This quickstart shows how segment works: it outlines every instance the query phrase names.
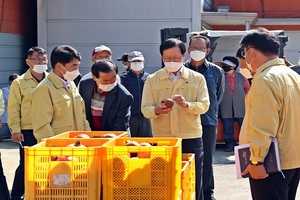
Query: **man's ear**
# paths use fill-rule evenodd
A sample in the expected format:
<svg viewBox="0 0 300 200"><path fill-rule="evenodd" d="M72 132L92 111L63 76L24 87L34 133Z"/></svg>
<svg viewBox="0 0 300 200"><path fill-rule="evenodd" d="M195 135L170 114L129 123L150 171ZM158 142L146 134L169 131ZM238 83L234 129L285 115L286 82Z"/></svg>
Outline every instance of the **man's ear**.
<svg viewBox="0 0 300 200"><path fill-rule="evenodd" d="M96 81L97 81L97 80L96 76L92 75L93 80Z"/></svg>
<svg viewBox="0 0 300 200"><path fill-rule="evenodd" d="M25 63L26 61L26 63L30 68L31 62L30 64L30 59L26 58Z"/></svg>
<svg viewBox="0 0 300 200"><path fill-rule="evenodd" d="M207 48L206 55L208 55L210 53L211 49L209 48Z"/></svg>

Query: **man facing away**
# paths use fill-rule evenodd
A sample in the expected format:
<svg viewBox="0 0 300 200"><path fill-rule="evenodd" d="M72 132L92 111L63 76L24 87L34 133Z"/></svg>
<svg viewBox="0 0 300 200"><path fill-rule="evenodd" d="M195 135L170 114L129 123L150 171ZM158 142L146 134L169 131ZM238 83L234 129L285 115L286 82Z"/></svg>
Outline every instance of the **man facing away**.
<svg viewBox="0 0 300 200"><path fill-rule="evenodd" d="M92 74L92 79L87 79L80 82L79 92L84 100L85 104L87 120L88 120L90 124L93 131L125 131L129 128L130 108L133 101L133 97L132 96L125 87L117 82L117 75L116 66L114 62L108 59L104 60L96 61L93 65L91 70Z"/></svg>
<svg viewBox="0 0 300 200"><path fill-rule="evenodd" d="M279 50L279 41L274 35L265 29L260 28L256 30L252 30L243 37L240 43L243 48L245 57L245 62L250 65L255 73L252 82L251 88L246 98L246 113L240 135L240 144L250 143L250 163L242 175L251 174L249 179L252 197L255 200L295 200L295 197L300 177L300 147L299 143L300 139L300 119L299 115L300 111L300 79L298 74L285 65L284 60L278 58ZM267 174L263 163L270 146L272 138L277 138L282 172Z"/></svg>
<svg viewBox="0 0 300 200"><path fill-rule="evenodd" d="M160 51L165 67L150 75L147 79L145 83L142 99L142 112L146 118L150 118L154 137L177 137L182 138L182 153L195 153L196 183L196 200L203 200L202 179L203 149L202 138L202 129L200 115L206 112L209 107L209 97L205 80L202 75L187 68L183 65L183 61L186 55L186 48L184 43L178 39L172 38L163 42L160 46ZM174 103L173 107L167 107L163 100L168 98L171 98Z"/></svg>
<svg viewBox="0 0 300 200"><path fill-rule="evenodd" d="M10 199L8 187L6 180L6 176L5 178L3 167L2 164L1 155L1 151L0 154L0 199L3 200L8 200ZM4 112L4 100L2 92L2 90L0 90L0 117ZM2 127L2 125L0 121L0 130Z"/></svg>
<svg viewBox="0 0 300 200"><path fill-rule="evenodd" d="M26 63L29 67L26 73L15 79L11 85L9 98L8 103L8 124L12 131L12 140L19 143L21 142L23 146L31 146L37 143L36 139L33 134L33 129L31 113L32 114L32 94L34 90L37 86L47 75L46 71L48 62L47 55L46 51L40 47L33 47L28 50L27 54ZM24 189L24 151L20 144L19 150L20 158L19 166L16 170L11 193L11 199L15 200L23 199Z"/></svg>
<svg viewBox="0 0 300 200"><path fill-rule="evenodd" d="M142 96L144 85L146 80L149 75L150 74L144 71L144 65L145 61L144 57L142 53L138 51L134 51L128 54L129 67L130 65L129 70L121 75L121 82L128 91L133 95L134 99L133 103L131 107L131 115L129 123L130 125L130 131L131 137L152 137L152 133L151 126L149 119L145 118L141 111L141 104Z"/></svg>
<svg viewBox="0 0 300 200"><path fill-rule="evenodd" d="M214 200L214 187L213 164L213 155L215 151L216 141L217 136L218 116L218 111L220 103L223 97L225 86L224 72L221 68L210 62L205 59L205 56L209 54L210 50L210 40L206 37L201 35L197 35L190 38L188 50L192 58L183 64L190 69L200 73L204 76L207 84L209 94L210 104L209 110L205 114L201 115L201 119L203 130L203 148L204 152L203 171L203 182L204 200Z"/></svg>
<svg viewBox="0 0 300 200"><path fill-rule="evenodd" d="M19 75L15 73L13 74L11 74L8 79L9 80L9 84L1 89L3 93L3 97L5 104L4 113L1 115L0 120L1 124L2 122L2 128L0 128L0 139L6 139L11 138L11 133L8 126L7 122L8 118L8 110L7 112L8 101L10 89L10 87L13 81L14 80L19 77Z"/></svg>
<svg viewBox="0 0 300 200"><path fill-rule="evenodd" d="M52 51L50 59L53 70L49 74L38 86L33 93L32 98L32 118L34 133L34 135L38 141L67 131L90 131L89 123L86 119L84 103L73 81L79 74L79 68L81 57L78 51L73 47L66 45L62 45L60 46L56 46Z"/></svg>

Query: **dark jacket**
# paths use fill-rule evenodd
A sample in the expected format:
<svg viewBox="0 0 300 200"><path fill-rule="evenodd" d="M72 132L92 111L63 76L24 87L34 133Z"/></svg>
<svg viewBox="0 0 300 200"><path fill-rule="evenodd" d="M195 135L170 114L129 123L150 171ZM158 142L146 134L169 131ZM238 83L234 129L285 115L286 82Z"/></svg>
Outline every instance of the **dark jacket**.
<svg viewBox="0 0 300 200"><path fill-rule="evenodd" d="M130 109L133 99L132 95L129 93L125 87L118 83L107 95L105 101L102 115L101 126L102 131L125 131L129 127ZM87 79L80 82L79 92L83 99L84 99L86 111L86 117L90 124L92 120L91 109L91 100L94 88L96 82L92 79Z"/></svg>
<svg viewBox="0 0 300 200"><path fill-rule="evenodd" d="M219 105L223 97L224 92L225 88L225 80L224 73L223 69L212 63L205 60L202 66L198 67L197 71L195 66L191 66L191 60L188 60L183 64L187 67L204 75L206 81L209 94L210 102L209 110L205 113L206 114L201 115L201 119L202 125L217 126L218 124L218 113Z"/></svg>
<svg viewBox="0 0 300 200"><path fill-rule="evenodd" d="M221 118L244 118L245 112L245 96L246 94L244 84L245 79L243 75L238 72L235 72L235 88L234 93L231 93L229 84L228 83L228 79L226 75L225 76L225 92L222 100L220 106L220 112Z"/></svg>
<svg viewBox="0 0 300 200"><path fill-rule="evenodd" d="M134 117L144 117L142 113L141 112L141 103L144 84L147 78L150 74L145 72L143 72L138 76L134 73L131 71L126 71L128 72L124 73L120 76L121 80L121 82L128 91L133 95L134 99L134 100L131 107L131 116Z"/></svg>

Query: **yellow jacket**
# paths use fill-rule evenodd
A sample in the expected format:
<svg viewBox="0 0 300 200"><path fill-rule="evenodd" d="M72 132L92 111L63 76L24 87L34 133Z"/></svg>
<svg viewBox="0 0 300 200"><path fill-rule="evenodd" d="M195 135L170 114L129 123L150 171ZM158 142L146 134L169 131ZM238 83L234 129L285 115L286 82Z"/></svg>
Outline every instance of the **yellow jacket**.
<svg viewBox="0 0 300 200"><path fill-rule="evenodd" d="M4 109L5 105L4 107L5 104L2 91L0 88L0 116L4 113Z"/></svg>
<svg viewBox="0 0 300 200"><path fill-rule="evenodd" d="M205 113L209 107L209 98L205 78L199 73L193 71L183 66L182 72L182 76L175 82L169 77L168 73L164 68L158 71L148 77L145 83L143 92L141 109L145 117L151 119L151 123L154 137L179 137L184 139L191 138L197 138L202 136L202 129L200 115ZM177 94L182 95L189 104L189 108L183 108L175 103L172 110L169 114L160 115L156 115L154 111L155 106L159 104L163 99L172 97L172 96Z"/></svg>
<svg viewBox="0 0 300 200"><path fill-rule="evenodd" d="M28 69L27 72L18 77L17 79L12 82L10 89L9 99L8 102L8 124L11 129L12 129L12 133L19 132L21 132L21 130L29 130L33 129L32 125L31 108L31 102L32 94L35 88L37 87L38 83L36 79L31 75L30 69Z"/></svg>
<svg viewBox="0 0 300 200"><path fill-rule="evenodd" d="M300 79L297 73L287 67L282 59L274 59L262 65L257 71L253 79L250 91L249 92L246 97L246 113L240 135L240 144L250 143L251 157L249 158L253 161L263 162L270 146L271 138L276 137L278 141L281 164L282 169L292 169L300 167L300 144L299 146L300 136L299 132L300 128L300 116L299 118L300 108L299 104L300 100Z"/></svg>
<svg viewBox="0 0 300 200"><path fill-rule="evenodd" d="M39 141L44 138L46 138L68 131L90 131L89 123L86 119L86 116L84 102L79 93L73 81L69 82L71 88L69 91L53 71L49 73L48 77L43 80L33 92L32 101L33 106L32 109L32 117L34 134L37 140Z"/></svg>

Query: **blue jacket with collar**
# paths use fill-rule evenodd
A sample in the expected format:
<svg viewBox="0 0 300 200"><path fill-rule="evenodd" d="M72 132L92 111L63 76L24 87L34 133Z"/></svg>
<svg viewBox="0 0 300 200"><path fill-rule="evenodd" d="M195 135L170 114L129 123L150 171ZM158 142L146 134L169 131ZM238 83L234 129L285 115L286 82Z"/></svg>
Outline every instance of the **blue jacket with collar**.
<svg viewBox="0 0 300 200"><path fill-rule="evenodd" d="M131 117L144 117L141 111L141 103L144 84L147 78L150 74L143 71L141 74L137 75L130 70L124 73L120 76L121 82L128 91L132 94L134 99L132 104L131 107Z"/></svg>
<svg viewBox="0 0 300 200"><path fill-rule="evenodd" d="M224 94L225 86L225 78L223 69L214 64L210 62L209 62L205 59L204 64L203 62L202 66L196 67L191 65L191 60L186 61L184 64L187 67L204 75L206 81L209 94L210 102L209 110L205 113L206 114L201 115L201 125L216 126L218 125L218 110Z"/></svg>

